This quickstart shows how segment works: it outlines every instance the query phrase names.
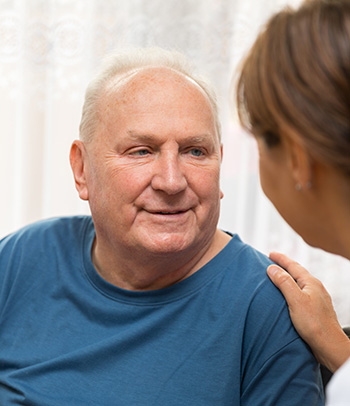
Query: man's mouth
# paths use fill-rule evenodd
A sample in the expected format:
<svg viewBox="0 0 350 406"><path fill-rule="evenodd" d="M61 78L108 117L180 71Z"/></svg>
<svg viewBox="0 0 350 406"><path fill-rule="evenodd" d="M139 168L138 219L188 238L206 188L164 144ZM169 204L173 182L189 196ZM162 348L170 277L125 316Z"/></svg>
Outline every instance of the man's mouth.
<svg viewBox="0 0 350 406"><path fill-rule="evenodd" d="M184 209L170 210L165 209L163 210L145 210L147 211L151 214L158 215L176 215L184 213L188 211L188 209Z"/></svg>
<svg viewBox="0 0 350 406"><path fill-rule="evenodd" d="M156 214L165 215L169 215L180 214L185 212L185 210L180 210L178 211L160 211L153 213Z"/></svg>

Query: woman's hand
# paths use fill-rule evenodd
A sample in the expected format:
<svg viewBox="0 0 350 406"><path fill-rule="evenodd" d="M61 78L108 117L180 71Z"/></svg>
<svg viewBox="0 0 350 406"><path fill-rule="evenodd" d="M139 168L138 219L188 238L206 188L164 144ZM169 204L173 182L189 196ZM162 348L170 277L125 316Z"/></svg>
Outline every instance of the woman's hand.
<svg viewBox="0 0 350 406"><path fill-rule="evenodd" d="M331 298L322 283L299 264L281 253L270 253L270 259L286 270L284 270L275 265L270 265L267 270L268 275L272 281L280 290L286 299L292 321L299 334L310 346L317 360L333 372L341 366L350 356L350 341L342 329L337 319L336 313L333 307Z"/></svg>

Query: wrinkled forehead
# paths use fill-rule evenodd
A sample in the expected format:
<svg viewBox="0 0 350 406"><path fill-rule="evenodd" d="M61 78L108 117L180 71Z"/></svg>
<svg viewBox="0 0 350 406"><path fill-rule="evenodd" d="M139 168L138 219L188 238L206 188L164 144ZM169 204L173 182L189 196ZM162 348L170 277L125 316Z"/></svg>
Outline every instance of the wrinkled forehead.
<svg viewBox="0 0 350 406"><path fill-rule="evenodd" d="M154 67L150 66L136 69L126 73L113 77L105 86L105 96L118 94L126 96L128 95L132 95L146 88L159 89L171 88L184 90L189 93L194 92L200 92L208 101L210 103L208 96L202 88L191 78L182 73L170 68L164 67Z"/></svg>
<svg viewBox="0 0 350 406"><path fill-rule="evenodd" d="M220 143L220 132L218 129L217 117L211 100L202 87L191 78L182 73L166 67L146 67L113 77L106 85L100 99L99 107L100 119L111 115L115 115L116 111L112 112L111 106L118 110L123 111L131 106L136 106L145 105L145 111L149 111L147 107L153 106L160 113L165 108L172 109L172 100L175 102L174 106L178 106L178 100L183 100L184 106L188 106L187 114L192 110L195 118L199 109L203 115L202 120L211 120L214 126L217 139Z"/></svg>

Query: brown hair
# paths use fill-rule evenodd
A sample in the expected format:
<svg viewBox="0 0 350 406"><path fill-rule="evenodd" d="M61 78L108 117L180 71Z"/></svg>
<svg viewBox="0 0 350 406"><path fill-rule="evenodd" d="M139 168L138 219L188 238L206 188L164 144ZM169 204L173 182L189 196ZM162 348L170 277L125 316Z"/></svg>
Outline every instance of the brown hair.
<svg viewBox="0 0 350 406"><path fill-rule="evenodd" d="M237 87L237 102L239 118L243 126L255 135L264 137L268 145L278 144L281 136L297 136L315 159L329 164L350 175L350 0L310 0L304 2L297 10L287 8L272 16L254 44L243 64Z"/></svg>

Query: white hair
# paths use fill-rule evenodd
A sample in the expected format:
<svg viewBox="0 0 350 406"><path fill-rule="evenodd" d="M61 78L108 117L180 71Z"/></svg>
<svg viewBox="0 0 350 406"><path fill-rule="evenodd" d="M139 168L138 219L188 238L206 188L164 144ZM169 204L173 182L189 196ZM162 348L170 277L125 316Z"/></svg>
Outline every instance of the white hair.
<svg viewBox="0 0 350 406"><path fill-rule="evenodd" d="M123 76L136 70L149 67L169 68L179 73L184 75L195 82L205 93L208 97L212 108L219 140L221 140L221 129L219 117L216 93L213 86L209 81L198 74L188 59L182 54L176 51L167 50L157 47L152 47L148 48L132 48L113 53L107 56L103 61L100 70L95 77L89 84L86 90L79 131L81 140L85 142L91 141L95 133L98 122L97 105L107 85L114 79L119 76Z"/></svg>

